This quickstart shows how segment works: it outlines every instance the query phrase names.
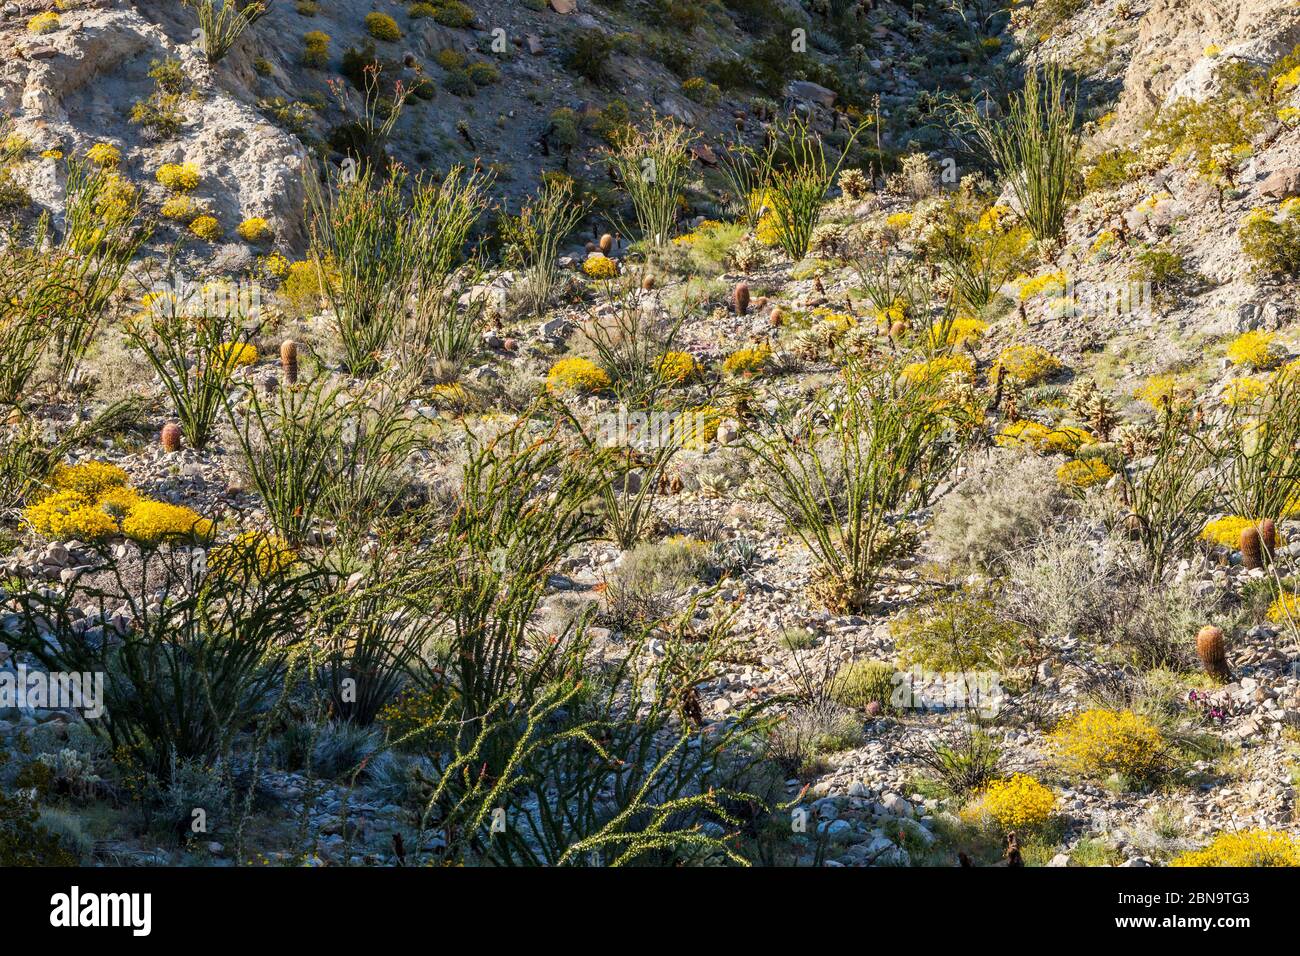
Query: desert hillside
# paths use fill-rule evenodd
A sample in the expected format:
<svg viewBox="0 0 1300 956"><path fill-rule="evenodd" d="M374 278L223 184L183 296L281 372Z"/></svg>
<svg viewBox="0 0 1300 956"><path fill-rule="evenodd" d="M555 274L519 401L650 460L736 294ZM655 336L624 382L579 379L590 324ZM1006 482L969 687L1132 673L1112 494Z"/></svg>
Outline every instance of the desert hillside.
<svg viewBox="0 0 1300 956"><path fill-rule="evenodd" d="M1300 285L1300 6L1281 0L984 0L907 4L875 0L188 0L6 3L0 36L0 827L0 863L107 865L526 865L1111 866L1300 865Z"/></svg>

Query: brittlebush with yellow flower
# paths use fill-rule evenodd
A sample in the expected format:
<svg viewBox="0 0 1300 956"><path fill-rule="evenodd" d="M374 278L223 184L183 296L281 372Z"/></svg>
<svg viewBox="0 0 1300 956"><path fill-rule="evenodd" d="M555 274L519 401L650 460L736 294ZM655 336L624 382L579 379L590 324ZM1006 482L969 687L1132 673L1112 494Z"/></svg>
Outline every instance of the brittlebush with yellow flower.
<svg viewBox="0 0 1300 956"><path fill-rule="evenodd" d="M553 393L560 393L573 390L589 393L602 391L610 387L611 383L609 375L593 361L579 357L569 357L557 361L547 374L546 388Z"/></svg>
<svg viewBox="0 0 1300 956"><path fill-rule="evenodd" d="M1018 773L1006 780L995 781L984 792L979 807L986 814L1004 831L1014 831L1033 830L1045 824L1051 817L1056 805L1056 799L1052 790L1026 774Z"/></svg>
<svg viewBox="0 0 1300 956"><path fill-rule="evenodd" d="M1184 852L1171 860L1169 865L1175 867L1289 867L1300 866L1300 844L1295 837L1280 831L1272 830L1250 829L1237 832L1221 832L1203 849Z"/></svg>
<svg viewBox="0 0 1300 956"><path fill-rule="evenodd" d="M1160 768L1165 749L1165 742L1158 728L1146 718L1129 710L1117 711L1095 707L1067 718L1053 730L1048 739L1060 764L1065 770L1085 778L1102 779L1118 773L1133 780L1150 776Z"/></svg>

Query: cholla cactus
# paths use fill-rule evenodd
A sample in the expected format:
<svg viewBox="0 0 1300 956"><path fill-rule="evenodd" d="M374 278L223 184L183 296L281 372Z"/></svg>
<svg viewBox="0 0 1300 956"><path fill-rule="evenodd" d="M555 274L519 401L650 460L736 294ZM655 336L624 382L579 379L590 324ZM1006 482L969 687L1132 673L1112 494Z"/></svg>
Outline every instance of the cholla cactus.
<svg viewBox="0 0 1300 956"><path fill-rule="evenodd" d="M286 382L291 385L296 384L298 379L298 365L297 344L292 340L285 340L282 344L280 352L281 366Z"/></svg>
<svg viewBox="0 0 1300 956"><path fill-rule="evenodd" d="M1221 681L1231 680L1231 674L1227 664L1223 632L1221 628L1207 625L1198 632L1196 640L1197 653L1207 674Z"/></svg>
<svg viewBox="0 0 1300 956"><path fill-rule="evenodd" d="M870 183L860 168L846 168L839 177L839 185L844 195L853 200L863 200L870 194Z"/></svg>
<svg viewBox="0 0 1300 956"><path fill-rule="evenodd" d="M847 232L844 226L833 223L816 226L811 238L809 252L820 258L832 258L839 255L843 249L847 240Z"/></svg>
<svg viewBox="0 0 1300 956"><path fill-rule="evenodd" d="M1110 401L1091 379L1082 379L1070 386L1068 396L1071 409L1079 420L1087 423L1099 440L1108 440L1111 430L1116 426L1116 419Z"/></svg>
<svg viewBox="0 0 1300 956"><path fill-rule="evenodd" d="M1156 430L1148 424L1136 423L1124 423L1119 426L1115 438L1116 442L1126 458L1131 459L1141 458L1153 451L1159 439Z"/></svg>

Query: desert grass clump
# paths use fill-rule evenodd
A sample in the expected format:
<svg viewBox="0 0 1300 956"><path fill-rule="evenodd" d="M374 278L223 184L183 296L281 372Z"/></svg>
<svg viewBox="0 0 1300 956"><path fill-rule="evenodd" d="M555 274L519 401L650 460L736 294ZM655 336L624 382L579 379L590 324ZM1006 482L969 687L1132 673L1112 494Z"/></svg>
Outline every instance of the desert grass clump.
<svg viewBox="0 0 1300 956"><path fill-rule="evenodd" d="M1076 186L1079 158L1079 134L1076 128L1076 100L1067 93L1064 69L1054 63L1041 71L1027 70L1021 94L1013 95L1006 119L998 121L972 103L956 109L958 130L974 150L990 158L1004 180L1010 183L1025 219L1036 240L1051 244L1060 235L1071 195Z"/></svg>
<svg viewBox="0 0 1300 956"><path fill-rule="evenodd" d="M877 714L890 710L898 680L897 668L883 661L861 660L841 666L834 675L829 690L831 698L842 705L856 710L873 711Z"/></svg>

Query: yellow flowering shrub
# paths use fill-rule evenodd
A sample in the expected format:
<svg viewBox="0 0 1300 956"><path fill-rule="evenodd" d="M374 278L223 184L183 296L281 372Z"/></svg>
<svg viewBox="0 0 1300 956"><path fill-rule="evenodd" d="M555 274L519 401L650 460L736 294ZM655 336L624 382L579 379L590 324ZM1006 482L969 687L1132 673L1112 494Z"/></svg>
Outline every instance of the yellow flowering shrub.
<svg viewBox="0 0 1300 956"><path fill-rule="evenodd" d="M757 374L763 371L771 356L771 347L765 344L742 348L728 355L723 362L723 373L734 375L747 374Z"/></svg>
<svg viewBox="0 0 1300 956"><path fill-rule="evenodd" d="M251 366L257 362L259 357L257 348L251 343L241 343L227 342L220 345L216 352L215 359L229 372L241 367Z"/></svg>
<svg viewBox="0 0 1300 956"><path fill-rule="evenodd" d="M1045 294L1054 296L1062 294L1066 288L1068 281L1064 270L1042 274L1034 277L1025 277L1020 280L1018 286L1018 296L1021 301L1026 301Z"/></svg>
<svg viewBox="0 0 1300 956"><path fill-rule="evenodd" d="M133 540L147 544L156 544L167 538L182 537L202 540L211 536L212 523L190 508L149 499L142 499L126 514L121 523L122 533Z"/></svg>
<svg viewBox="0 0 1300 956"><path fill-rule="evenodd" d="M200 206L188 195L180 194L169 197L161 206L160 213L166 219L177 221L189 221L195 219Z"/></svg>
<svg viewBox="0 0 1300 956"><path fill-rule="evenodd" d="M780 243L779 218L774 212L768 212L763 215L756 224L755 239L761 244L768 247L775 247Z"/></svg>
<svg viewBox="0 0 1300 956"><path fill-rule="evenodd" d="M1048 739L1061 766L1068 771L1088 778L1102 778L1117 773L1136 779L1148 776L1159 767L1165 745L1161 733L1148 719L1129 710L1117 711L1095 707L1067 718L1053 730Z"/></svg>
<svg viewBox="0 0 1300 956"><path fill-rule="evenodd" d="M222 231L219 222L215 217L208 215L202 215L192 221L189 226L189 231L197 237L209 242L215 241L221 237Z"/></svg>
<svg viewBox="0 0 1300 956"><path fill-rule="evenodd" d="M1224 405L1234 408L1241 406L1249 406L1259 401L1267 391L1268 383L1265 378L1257 376L1245 376L1231 379L1225 386L1221 394L1221 399Z"/></svg>
<svg viewBox="0 0 1300 956"><path fill-rule="evenodd" d="M693 231L674 238L673 243L677 245L691 246L706 238L723 227L723 224L717 221L705 219Z"/></svg>
<svg viewBox="0 0 1300 956"><path fill-rule="evenodd" d="M1245 528L1257 525L1258 519L1236 516L1225 516L1207 522L1200 534L1200 539L1235 550L1239 547L1241 534ZM1278 538L1280 542L1285 543L1279 533Z"/></svg>
<svg viewBox="0 0 1300 956"><path fill-rule="evenodd" d="M296 562L298 555L285 540L276 535L256 530L241 532L229 544L213 549L208 555L207 566L210 573L221 573L233 569L247 560L262 577L277 574Z"/></svg>
<svg viewBox="0 0 1300 956"><path fill-rule="evenodd" d="M932 327L930 331L931 343L933 347L958 347L969 343L976 344L988 329L988 323L972 317L958 317L945 327Z"/></svg>
<svg viewBox="0 0 1300 956"><path fill-rule="evenodd" d="M1042 826L1051 816L1057 801L1052 790L1025 774L1016 773L1010 779L996 781L989 786L984 793L982 801L983 808L1004 831L1032 829Z"/></svg>
<svg viewBox="0 0 1300 956"><path fill-rule="evenodd" d="M1267 613L1267 619L1274 623L1285 625L1296 623L1300 623L1300 595L1293 593L1283 593L1272 604Z"/></svg>
<svg viewBox="0 0 1300 956"><path fill-rule="evenodd" d="M1104 483L1114 475L1113 470L1099 457L1082 460L1073 460L1065 462L1056 471L1058 481L1065 487L1079 489L1085 488Z"/></svg>
<svg viewBox="0 0 1300 956"><path fill-rule="evenodd" d="M1108 252L1117 240L1117 234L1112 230L1107 229L1101 231L1091 245L1089 251L1090 256L1100 256Z"/></svg>
<svg viewBox="0 0 1300 956"><path fill-rule="evenodd" d="M60 18L58 12L48 11L34 15L27 21L27 31L34 34L43 34L51 32L59 28L60 24Z"/></svg>
<svg viewBox="0 0 1300 956"><path fill-rule="evenodd" d="M906 320L906 310L901 300L895 300L889 307L875 310L874 318L880 331L887 332L893 326L894 322L901 322Z"/></svg>
<svg viewBox="0 0 1300 956"><path fill-rule="evenodd" d="M174 163L166 163L159 167L155 174L157 182L169 191L182 193L191 191L199 186L200 176L197 166L191 163L178 164Z"/></svg>
<svg viewBox="0 0 1300 956"><path fill-rule="evenodd" d="M314 260L303 260L289 264L278 292L299 308L313 308L319 303L322 293L319 271Z"/></svg>
<svg viewBox="0 0 1300 956"><path fill-rule="evenodd" d="M38 535L55 540L69 540L74 539L91 542L116 534L119 530L117 521L85 495L75 491L65 490L56 492L24 510L24 520Z"/></svg>
<svg viewBox="0 0 1300 956"><path fill-rule="evenodd" d="M445 691L412 686L404 690L380 710L376 720L388 739L402 746L404 741L411 745L426 743L422 738L438 724L446 704Z"/></svg>
<svg viewBox="0 0 1300 956"><path fill-rule="evenodd" d="M617 266L615 261L601 254L597 253L589 256L583 263L583 271L590 278L601 280L613 279L617 274Z"/></svg>
<svg viewBox="0 0 1300 956"><path fill-rule="evenodd" d="M662 356L659 363L659 374L667 381L675 383L683 383L698 375L699 367L694 357L689 353L678 351L669 351Z"/></svg>
<svg viewBox="0 0 1300 956"><path fill-rule="evenodd" d="M87 160L96 165L103 167L114 167L120 162L120 149L108 143L100 142L91 146L86 155Z"/></svg>
<svg viewBox="0 0 1300 956"><path fill-rule="evenodd" d="M901 374L906 381L919 384L938 383L954 375L964 380L970 380L974 377L975 369L973 360L963 355L947 355L921 362L911 363L904 367Z"/></svg>
<svg viewBox="0 0 1300 956"><path fill-rule="evenodd" d="M723 412L715 406L703 405L688 408L684 410L680 419L684 425L682 440L684 447L696 450L705 450L716 438L719 426L723 419Z"/></svg>
<svg viewBox="0 0 1300 956"><path fill-rule="evenodd" d="M1026 385L1035 385L1059 371L1064 366L1057 358L1041 347L1032 345L1012 345L1003 350L995 364L1003 373L1018 379Z"/></svg>
<svg viewBox="0 0 1300 956"><path fill-rule="evenodd" d="M1275 77L1273 81L1275 91L1279 95L1284 95L1295 89L1300 88L1300 65Z"/></svg>
<svg viewBox="0 0 1300 956"><path fill-rule="evenodd" d="M599 392L611 386L610 376L593 361L579 357L569 357L557 361L548 372L546 380L546 388L552 392L562 392L572 390L584 392Z"/></svg>
<svg viewBox="0 0 1300 956"><path fill-rule="evenodd" d="M97 496L95 504L118 522L141 500L139 493L134 489L127 486L115 486L107 489Z"/></svg>
<svg viewBox="0 0 1300 956"><path fill-rule="evenodd" d="M995 444L1001 447L1015 448L1022 447L1043 448L1051 429L1047 426L1032 420L1021 419L1005 425L994 438Z"/></svg>
<svg viewBox="0 0 1300 956"><path fill-rule="evenodd" d="M283 280L288 275L290 267L289 260L279 252L273 252L262 260L263 268L267 276L274 279Z"/></svg>
<svg viewBox="0 0 1300 956"><path fill-rule="evenodd" d="M1183 852L1170 861L1170 867L1289 867L1300 866L1300 842L1287 833L1272 830L1252 829L1238 832L1221 832L1203 849Z"/></svg>
<svg viewBox="0 0 1300 956"><path fill-rule="evenodd" d="M1281 354L1275 343L1275 337L1273 333L1255 330L1240 334L1227 347L1227 358L1235 364L1244 366L1256 371L1269 369L1278 364Z"/></svg>
<svg viewBox="0 0 1300 956"><path fill-rule="evenodd" d="M98 461L88 461L73 465L57 465L51 479L55 488L61 491L72 491L81 494L92 502L110 488L126 486L128 479L126 472L118 466Z"/></svg>
<svg viewBox="0 0 1300 956"><path fill-rule="evenodd" d="M886 226L890 229L896 232L901 232L907 229L911 224L913 220L913 214L909 212L900 212L889 215L886 219Z"/></svg>
<svg viewBox="0 0 1300 956"><path fill-rule="evenodd" d="M394 18L384 13L373 12L365 15L364 22L367 32L376 39L391 42L401 39L402 33Z"/></svg>
<svg viewBox="0 0 1300 956"><path fill-rule="evenodd" d="M262 217L250 217L242 221L236 229L238 235L246 241L252 243L259 243L268 240L272 234L272 230L267 220Z"/></svg>
<svg viewBox="0 0 1300 956"><path fill-rule="evenodd" d="M1162 374L1149 377L1134 393L1134 398L1146 403L1156 410L1160 410L1167 405L1179 404L1179 399L1189 392L1189 388L1178 376L1171 374Z"/></svg>

